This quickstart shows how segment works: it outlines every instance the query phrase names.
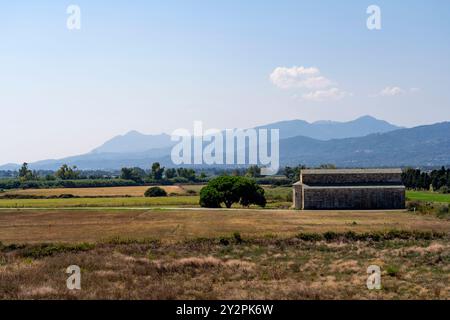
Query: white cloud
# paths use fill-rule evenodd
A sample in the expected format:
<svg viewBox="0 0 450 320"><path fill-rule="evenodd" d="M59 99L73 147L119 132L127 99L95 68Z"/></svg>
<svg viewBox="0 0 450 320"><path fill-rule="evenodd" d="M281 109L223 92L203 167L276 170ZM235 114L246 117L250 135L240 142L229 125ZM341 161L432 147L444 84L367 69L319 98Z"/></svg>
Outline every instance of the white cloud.
<svg viewBox="0 0 450 320"><path fill-rule="evenodd" d="M284 67L278 67L274 69L270 76L270 78L273 84L282 89L300 88L303 89L319 89L328 87L332 85L332 81L321 75L319 69L314 67L307 68L302 66L298 67L295 66L290 68Z"/></svg>
<svg viewBox="0 0 450 320"><path fill-rule="evenodd" d="M394 86L396 87L387 87L382 90L381 91L379 94L381 96L395 96L404 94L405 92L406 91L399 87Z"/></svg>
<svg viewBox="0 0 450 320"><path fill-rule="evenodd" d="M302 98L306 100L319 102L332 100L336 101L352 95L351 93L346 92L334 87L326 90L319 90L303 94Z"/></svg>
<svg viewBox="0 0 450 320"><path fill-rule="evenodd" d="M416 93L420 91L420 89L418 88L403 89L403 88L396 86L389 86L387 87L386 87L378 93L377 94L371 95L371 97L375 97L379 96L384 97L390 97L404 95L408 93Z"/></svg>
<svg viewBox="0 0 450 320"><path fill-rule="evenodd" d="M292 96L296 98L300 97L305 100L320 102L331 100L339 100L353 94L340 90L333 81L322 75L319 69L315 67L294 66L290 68L286 67L276 67L270 75L270 79L273 84L279 88L284 89L294 89L298 92Z"/></svg>

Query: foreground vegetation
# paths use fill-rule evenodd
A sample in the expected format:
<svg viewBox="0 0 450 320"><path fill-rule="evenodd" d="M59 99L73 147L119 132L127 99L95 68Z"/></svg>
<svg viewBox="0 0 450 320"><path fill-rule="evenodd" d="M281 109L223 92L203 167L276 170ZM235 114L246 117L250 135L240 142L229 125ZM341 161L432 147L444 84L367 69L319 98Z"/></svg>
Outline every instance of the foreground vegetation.
<svg viewBox="0 0 450 320"><path fill-rule="evenodd" d="M155 210L59 209L50 210L2 209L0 213L0 299L419 299L450 299L450 221L439 219L434 216L395 211L310 211L241 209L232 211L204 209ZM69 291L66 287L66 267L77 264L82 270L81 291ZM373 264L380 266L382 271L382 290L370 291L366 289L367 267ZM161 199L140 197L143 200ZM166 197L175 199L183 197Z"/></svg>
<svg viewBox="0 0 450 320"><path fill-rule="evenodd" d="M246 238L237 233L220 238L196 239L168 243L155 240L136 240L117 238L94 244L12 245L0 247L0 299L450 299L450 243L448 235L419 232L393 232L362 234L351 233L303 233L293 237L280 239L273 237ZM74 264L82 267L81 291L67 291L65 268ZM370 291L366 288L367 267L374 264L380 266L382 271L382 289Z"/></svg>

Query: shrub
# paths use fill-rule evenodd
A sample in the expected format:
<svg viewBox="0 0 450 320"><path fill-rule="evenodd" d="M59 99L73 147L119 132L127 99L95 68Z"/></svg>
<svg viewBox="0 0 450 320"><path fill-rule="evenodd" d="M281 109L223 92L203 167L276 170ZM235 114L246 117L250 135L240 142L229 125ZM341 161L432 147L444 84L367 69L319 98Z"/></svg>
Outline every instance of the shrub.
<svg viewBox="0 0 450 320"><path fill-rule="evenodd" d="M219 243L224 246L228 246L230 243L229 239L222 237L221 239L220 237Z"/></svg>
<svg viewBox="0 0 450 320"><path fill-rule="evenodd" d="M443 186L439 189L439 193L445 194L449 194L450 192L450 188L447 186Z"/></svg>
<svg viewBox="0 0 450 320"><path fill-rule="evenodd" d="M323 236L321 234L315 233L301 233L297 235L297 238L304 241L313 242L319 241L323 240Z"/></svg>
<svg viewBox="0 0 450 320"><path fill-rule="evenodd" d="M163 189L159 187L152 187L145 191L144 196L147 197L165 197L167 196L167 192Z"/></svg>
<svg viewBox="0 0 450 320"><path fill-rule="evenodd" d="M28 247L22 250L21 255L26 258L32 258L37 259L49 256L60 253L73 252L87 251L92 249L96 246L94 244L83 243L79 244L70 245L62 244L43 244L35 246Z"/></svg>
<svg viewBox="0 0 450 320"><path fill-rule="evenodd" d="M286 201L288 202L292 202L293 200L293 192L288 192L290 193L287 193L286 197Z"/></svg>
<svg viewBox="0 0 450 320"><path fill-rule="evenodd" d="M386 270L387 274L392 277L396 277L399 273L400 271L399 267L395 266L391 265L393 266L388 266Z"/></svg>
<svg viewBox="0 0 450 320"><path fill-rule="evenodd" d="M325 240L330 241L337 239L339 236L340 235L332 231L328 231L329 232L325 232L323 235L325 239Z"/></svg>
<svg viewBox="0 0 450 320"><path fill-rule="evenodd" d="M377 242L381 241L402 240L426 240L441 239L447 236L445 233L441 233L426 231L416 231L394 230L384 232L378 231L362 233L357 233L350 231L343 233L339 233L330 231L323 234L315 233L301 233L296 236L296 238L304 241L313 242L325 240L328 241L346 241L350 242L357 241L372 241Z"/></svg>
<svg viewBox="0 0 450 320"><path fill-rule="evenodd" d="M444 218L448 216L449 216L450 211L449 209L449 205L444 205L440 207L439 208L437 212L437 216L440 218Z"/></svg>
<svg viewBox="0 0 450 320"><path fill-rule="evenodd" d="M239 232L235 232L233 235L234 238L237 244L241 244L243 241L243 240Z"/></svg>

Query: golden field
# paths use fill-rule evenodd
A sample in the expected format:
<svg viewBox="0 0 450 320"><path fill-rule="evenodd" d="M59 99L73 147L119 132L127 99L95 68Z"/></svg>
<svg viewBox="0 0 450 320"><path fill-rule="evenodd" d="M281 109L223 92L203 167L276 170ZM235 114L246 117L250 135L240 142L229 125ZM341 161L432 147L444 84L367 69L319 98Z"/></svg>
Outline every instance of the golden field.
<svg viewBox="0 0 450 320"><path fill-rule="evenodd" d="M0 209L0 241L6 243L78 242L95 242L118 236L127 238L138 239L150 238L165 241L175 241L206 237L218 237L240 231L243 236L260 237L271 235L287 237L303 232L323 232L330 231L339 232L350 231L361 232L391 230L414 230L448 232L450 228L450 221L430 216L415 215L400 211L311 211L238 209L227 210L201 209L159 209L147 210L136 208L132 209L42 209Z"/></svg>
<svg viewBox="0 0 450 320"><path fill-rule="evenodd" d="M127 186L125 187L109 187L87 188L65 188L43 189L35 189L13 190L7 191L1 194L4 195L17 195L40 196L48 197L49 196L59 196L65 194L69 194L80 197L93 197L97 196L118 197L124 196L137 197L143 197L146 190L151 187L147 186ZM202 186L196 185L176 185L172 186L159 186L162 188L169 194L171 193L181 195L186 194L188 190L195 190L197 193Z"/></svg>

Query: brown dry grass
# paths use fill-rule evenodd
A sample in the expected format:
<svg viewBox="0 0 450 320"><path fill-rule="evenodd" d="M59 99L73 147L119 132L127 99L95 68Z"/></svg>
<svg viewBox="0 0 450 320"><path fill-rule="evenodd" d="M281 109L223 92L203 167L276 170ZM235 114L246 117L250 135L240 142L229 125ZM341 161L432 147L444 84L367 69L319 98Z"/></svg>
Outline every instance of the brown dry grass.
<svg viewBox="0 0 450 320"><path fill-rule="evenodd" d="M301 232L352 231L358 232L392 230L421 230L447 232L450 230L450 221L437 219L431 216L421 216L399 211L308 211L302 212L290 210L254 210L250 209L234 210L210 210L194 209L152 210L134 209L130 210L92 209L53 209L49 210L25 209L1 209L0 214L0 241L6 243L77 242L93 242L118 236L136 239L151 238L167 241L175 241L202 237L211 238L238 232L247 237L259 237L269 235L276 235L280 237L289 237Z"/></svg>
<svg viewBox="0 0 450 320"><path fill-rule="evenodd" d="M365 241L321 242L310 242L297 239L267 239L246 239L240 244L233 242L225 244L213 239L171 243L145 242L131 242L124 244L102 243L87 251L58 253L45 257L29 258L22 249L0 249L0 299L450 299L450 244L448 238L429 240L393 240L377 242ZM382 290L369 291L366 287L366 270L370 264L378 264L382 270ZM81 291L69 291L66 287L66 267L76 264L82 269ZM387 272L394 265L399 271L394 275Z"/></svg>

